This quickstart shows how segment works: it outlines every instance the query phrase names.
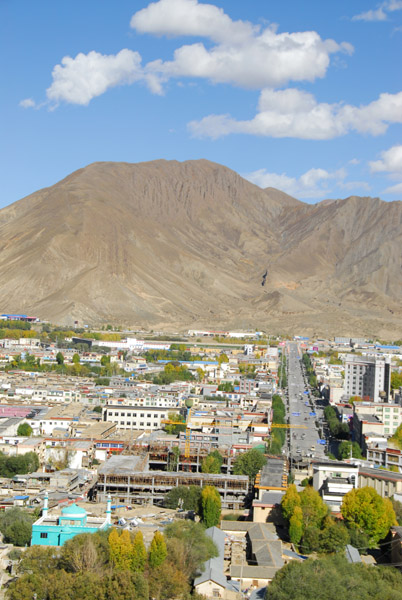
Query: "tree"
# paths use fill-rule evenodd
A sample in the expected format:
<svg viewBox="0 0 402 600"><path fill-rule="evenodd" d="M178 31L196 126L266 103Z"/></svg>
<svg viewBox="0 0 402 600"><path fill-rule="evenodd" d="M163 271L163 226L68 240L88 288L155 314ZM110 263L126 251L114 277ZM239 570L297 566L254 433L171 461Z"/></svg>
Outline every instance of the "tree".
<svg viewBox="0 0 402 600"><path fill-rule="evenodd" d="M358 459L362 458L361 450L359 444L356 442L342 441L338 447L338 456L339 460L344 460L342 459L350 458L352 453L352 457Z"/></svg>
<svg viewBox="0 0 402 600"><path fill-rule="evenodd" d="M218 474L221 473L221 467L223 462L223 458L219 452L216 450L208 454L208 456L203 459L201 465L201 469L202 473Z"/></svg>
<svg viewBox="0 0 402 600"><path fill-rule="evenodd" d="M33 431L32 427L27 423L21 423L18 427L17 432L17 436L29 437L32 435Z"/></svg>
<svg viewBox="0 0 402 600"><path fill-rule="evenodd" d="M266 458L260 451L255 449L252 449L238 455L234 462L233 467L233 473L237 475L248 475L251 483L254 483L256 476L261 469L266 463Z"/></svg>
<svg viewBox="0 0 402 600"><path fill-rule="evenodd" d="M165 533L167 541L169 560L174 564L191 579L202 569L205 562L211 558L218 556L218 551L212 539L205 533L205 529L202 524L189 520L183 521L175 521L165 527ZM193 543L195 539L198 543Z"/></svg>
<svg viewBox="0 0 402 600"><path fill-rule="evenodd" d="M213 486L206 486L202 488L201 497L201 518L203 522L207 528L218 525L220 521L221 511L221 500L220 495L217 489Z"/></svg>
<svg viewBox="0 0 402 600"><path fill-rule="evenodd" d="M130 535L128 530L123 530L120 536L117 530L114 527L109 534L110 558L116 569L121 570L129 570L131 566L133 551Z"/></svg>
<svg viewBox="0 0 402 600"><path fill-rule="evenodd" d="M296 485L291 483L288 487L282 499L281 503L282 513L285 519L289 522L293 515L296 507L300 507L301 503L300 499L300 495L297 491Z"/></svg>
<svg viewBox="0 0 402 600"><path fill-rule="evenodd" d="M303 514L303 520L306 527L314 527L321 528L323 521L329 512L329 509L318 492L311 486L307 486L300 494L300 501Z"/></svg>
<svg viewBox="0 0 402 600"><path fill-rule="evenodd" d="M320 548L320 529L314 525L310 525L305 528L300 548L303 553L308 554L311 552L317 552Z"/></svg>
<svg viewBox="0 0 402 600"><path fill-rule="evenodd" d="M149 553L148 560L149 566L152 568L156 568L160 566L166 560L167 556L167 548L165 540L163 534L158 531L156 531L152 540Z"/></svg>
<svg viewBox="0 0 402 600"><path fill-rule="evenodd" d="M32 536L32 524L34 519L33 515L16 507L8 510L5 512L0 514L0 530L6 543L11 543L17 546L24 546L29 544Z"/></svg>
<svg viewBox="0 0 402 600"><path fill-rule="evenodd" d="M111 361L111 360L110 356L106 355L103 355L100 361L102 366L105 367L110 365Z"/></svg>
<svg viewBox="0 0 402 600"><path fill-rule="evenodd" d="M292 561L277 572L271 583L266 589L265 600L285 600L289 599L300 600L336 600L346 597L350 600L370 600L382 598L388 600L402 600L402 575L395 569L385 566L372 567L361 564L350 564L342 554L316 560Z"/></svg>
<svg viewBox="0 0 402 600"><path fill-rule="evenodd" d="M391 374L391 388L392 390L401 388L402 386L402 373L399 373L395 371L394 370Z"/></svg>
<svg viewBox="0 0 402 600"><path fill-rule="evenodd" d="M80 357L78 353L75 353L72 358L72 361L74 365L76 365L80 364Z"/></svg>
<svg viewBox="0 0 402 600"><path fill-rule="evenodd" d="M201 488L198 486L180 486L174 487L165 495L164 504L167 508L175 509L179 507L185 510L191 510L197 513L199 512L201 495Z"/></svg>
<svg viewBox="0 0 402 600"><path fill-rule="evenodd" d="M344 550L346 546L350 541L349 533L345 525L341 521L336 521L331 517L327 517L324 523L324 527L320 534L320 551L330 553L340 552Z"/></svg>
<svg viewBox="0 0 402 600"><path fill-rule="evenodd" d="M58 365L64 365L64 355L59 351L56 355L56 361Z"/></svg>
<svg viewBox="0 0 402 600"><path fill-rule="evenodd" d="M143 535L141 531L138 531L135 536L132 546L132 552L131 569L135 572L142 572L144 571L147 559L147 554L143 538Z"/></svg>
<svg viewBox="0 0 402 600"><path fill-rule="evenodd" d="M303 535L303 514L300 506L296 506L290 519L289 528L289 535L291 542L297 545L300 541Z"/></svg>
<svg viewBox="0 0 402 600"><path fill-rule="evenodd" d="M344 496L341 511L343 517L350 527L354 527L359 531L366 534L369 538L369 547L376 547L379 541L385 537L389 531L390 527L397 523L395 513L390 500L382 498L372 487L364 487L359 489L353 489Z"/></svg>

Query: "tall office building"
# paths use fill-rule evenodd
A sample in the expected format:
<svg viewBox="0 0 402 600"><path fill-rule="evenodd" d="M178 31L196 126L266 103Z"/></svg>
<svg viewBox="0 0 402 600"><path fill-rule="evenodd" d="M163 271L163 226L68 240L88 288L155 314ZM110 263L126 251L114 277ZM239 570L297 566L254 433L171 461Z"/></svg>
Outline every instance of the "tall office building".
<svg viewBox="0 0 402 600"><path fill-rule="evenodd" d="M386 358L374 358L350 355L346 358L345 367L345 374L344 389L345 393L348 397L355 396L359 396L364 400L378 402L388 402L390 397L390 361Z"/></svg>

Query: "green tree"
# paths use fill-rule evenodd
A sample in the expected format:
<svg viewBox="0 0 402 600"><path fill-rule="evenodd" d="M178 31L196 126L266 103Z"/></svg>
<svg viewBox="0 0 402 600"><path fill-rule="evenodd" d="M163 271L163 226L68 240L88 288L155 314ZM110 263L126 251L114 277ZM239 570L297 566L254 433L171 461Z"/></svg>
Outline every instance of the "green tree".
<svg viewBox="0 0 402 600"><path fill-rule="evenodd" d="M297 491L296 485L291 483L288 487L282 499L281 504L282 513L285 519L289 522L293 515L296 507L300 507L301 505L300 495Z"/></svg>
<svg viewBox="0 0 402 600"><path fill-rule="evenodd" d="M300 548L303 553L308 554L312 552L317 552L320 548L320 529L314 525L309 525L311 526L306 526L301 543Z"/></svg>
<svg viewBox="0 0 402 600"><path fill-rule="evenodd" d="M75 353L72 358L73 365L74 364L76 365L80 364L80 357L78 353Z"/></svg>
<svg viewBox="0 0 402 600"><path fill-rule="evenodd" d="M100 361L102 366L105 367L110 365L111 361L111 360L110 356L106 355L103 355Z"/></svg>
<svg viewBox="0 0 402 600"><path fill-rule="evenodd" d="M220 495L217 489L213 486L206 486L202 488L201 497L201 517L202 521L205 525L208 528L212 526L218 525L220 521L221 511L221 500Z"/></svg>
<svg viewBox="0 0 402 600"><path fill-rule="evenodd" d="M344 497L341 509L342 516L349 526L354 527L368 536L370 547L375 547L381 539L385 538L391 527L397 523L395 513L390 500L382 498L372 487L364 487L359 489L354 489L347 493Z"/></svg>
<svg viewBox="0 0 402 600"><path fill-rule="evenodd" d="M0 530L6 543L10 543L19 546L24 546L29 544L32 536L32 524L34 519L33 515L19 508L12 508L3 513L0 514Z"/></svg>
<svg viewBox="0 0 402 600"><path fill-rule="evenodd" d="M336 521L331 517L327 517L324 523L324 527L320 534L320 551L322 552L331 553L340 552L344 550L346 546L350 541L349 533L346 527L342 522Z"/></svg>
<svg viewBox="0 0 402 600"><path fill-rule="evenodd" d="M291 542L297 545L300 541L303 535L303 514L300 506L296 506L290 519L289 526L289 535Z"/></svg>
<svg viewBox="0 0 402 600"><path fill-rule="evenodd" d="M32 427L27 423L21 423L18 427L17 432L17 436L29 437L32 435L33 431Z"/></svg>
<svg viewBox="0 0 402 600"><path fill-rule="evenodd" d="M201 570L205 562L211 558L218 556L218 551L212 539L205 533L205 529L202 524L189 520L183 521L175 521L165 527L165 534L167 541L169 559L175 564L191 579Z"/></svg>
<svg viewBox="0 0 402 600"><path fill-rule="evenodd" d="M401 388L402 386L402 373L401 373L394 371L391 374L391 388L392 390Z"/></svg>
<svg viewBox="0 0 402 600"><path fill-rule="evenodd" d="M237 475L247 475L249 478L251 483L254 483L256 477L258 473L265 464L266 462L266 458L260 451L255 449L252 449L238 455L235 460L233 464L233 473Z"/></svg>
<svg viewBox="0 0 402 600"><path fill-rule="evenodd" d="M201 487L192 485L194 486L180 486L174 487L165 495L164 504L167 508L175 509L179 507L185 510L191 510L197 513L199 512L201 495Z"/></svg>
<svg viewBox="0 0 402 600"><path fill-rule="evenodd" d="M277 572L272 582L266 589L265 600L338 600L345 597L349 600L372 600L376 599L393 600L402 600L402 575L395 569L385 566L372 567L361 564L350 564L342 554L335 555L317 560L292 561Z"/></svg>
<svg viewBox="0 0 402 600"><path fill-rule="evenodd" d="M64 355L59 351L56 355L56 361L58 365L64 365Z"/></svg>
<svg viewBox="0 0 402 600"><path fill-rule="evenodd" d="M142 572L144 571L147 559L147 554L143 538L143 535L141 531L138 531L135 536L133 541L132 548L132 554L131 569L136 572Z"/></svg>
<svg viewBox="0 0 402 600"><path fill-rule="evenodd" d="M202 460L201 469L202 473L206 473L217 474L221 473L221 467L223 462L223 458L219 452L215 450Z"/></svg>
<svg viewBox="0 0 402 600"><path fill-rule="evenodd" d="M307 486L300 494L300 501L303 514L303 521L306 527L316 527L320 529L325 518L329 514L329 509L318 492L311 486Z"/></svg>
<svg viewBox="0 0 402 600"><path fill-rule="evenodd" d="M356 442L342 441L338 447L338 456L339 460L344 460L342 459L350 458L352 452L352 457L358 459L362 458L361 450L359 444Z"/></svg>
<svg viewBox="0 0 402 600"><path fill-rule="evenodd" d="M167 556L167 548L165 540L163 534L158 531L156 531L150 546L148 561L150 567L155 568L159 567L166 560Z"/></svg>

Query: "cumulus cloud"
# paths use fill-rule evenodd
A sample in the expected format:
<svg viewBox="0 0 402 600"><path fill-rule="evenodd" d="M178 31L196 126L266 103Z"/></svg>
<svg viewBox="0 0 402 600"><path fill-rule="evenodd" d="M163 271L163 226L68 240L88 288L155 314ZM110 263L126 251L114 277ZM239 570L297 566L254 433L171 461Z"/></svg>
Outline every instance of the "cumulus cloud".
<svg viewBox="0 0 402 600"><path fill-rule="evenodd" d="M386 131L390 123L402 123L402 92L393 95L387 93L381 94L379 98L368 105L358 106L343 104L318 103L311 93L290 88L283 90L264 89L261 93L258 106L258 112L252 120L238 121L229 115L209 115L198 121L193 121L188 124L189 129L195 137L209 137L215 139L233 133L242 133L277 138L294 137L292 138L323 140L342 136L352 131L365 134L378 135Z"/></svg>
<svg viewBox="0 0 402 600"><path fill-rule="evenodd" d="M74 58L66 56L61 60L61 64L55 66L52 73L53 81L51 85L47 90L47 97L49 101L57 105L61 102L65 102L82 105L88 105L93 98L102 94L112 87L125 84L129 84L144 78L144 74L141 65L141 57L139 53L124 48L117 55L105 55L92 51L87 54L80 53Z"/></svg>
<svg viewBox="0 0 402 600"><path fill-rule="evenodd" d="M385 194L398 194L402 195L402 183L398 183L385 189L383 192Z"/></svg>
<svg viewBox="0 0 402 600"><path fill-rule="evenodd" d="M289 176L284 173L280 174L268 172L265 168L243 175L243 177L262 188L273 187L281 190L294 197L306 199L313 199L326 197L334 185L343 182L346 176L346 171L342 169L332 172L319 168L312 168L298 178Z"/></svg>
<svg viewBox="0 0 402 600"><path fill-rule="evenodd" d="M390 174L402 174L402 145L396 145L387 150L382 152L380 160L370 162L369 164L371 172L375 173L378 172L386 172Z"/></svg>
<svg viewBox="0 0 402 600"><path fill-rule="evenodd" d="M19 106L21 106L23 108L32 108L36 106L36 105L35 101L31 98L27 98L21 101L20 100Z"/></svg>
<svg viewBox="0 0 402 600"><path fill-rule="evenodd" d="M263 29L246 21L234 21L219 8L210 4L201 4L196 0L159 0L134 14L131 20L131 25L137 32L174 36L195 36L207 38L216 44L210 48L199 42L177 48L171 61L156 60L147 64L146 71L160 78L161 84L173 77L194 77L205 78L213 82L234 84L242 87L258 89L283 85L290 81L311 81L324 77L329 66L331 54L340 52L353 53L353 46L345 42L339 44L333 40L324 40L314 31L287 33L277 33L275 26L270 26Z"/></svg>
<svg viewBox="0 0 402 600"><path fill-rule="evenodd" d="M386 188L383 192L385 194L402 194L402 182L400 181L402 178L402 145L396 145L384 151L380 154L381 158L378 160L369 162L369 166L372 173L385 173L389 179L395 180L399 183Z"/></svg>
<svg viewBox="0 0 402 600"><path fill-rule="evenodd" d="M170 36L192 36L207 37L215 41L235 41L240 42L246 40L253 34L258 32L260 28L244 21L233 21L226 15L222 9L210 4L201 4L196 0L160 0L150 4L133 15L130 24L132 28L141 33L145 33Z"/></svg>
<svg viewBox="0 0 402 600"><path fill-rule="evenodd" d="M388 18L387 12L393 12L402 9L402 0L386 0L386 1L377 6L377 8L366 11L356 15L351 20L358 21L374 22L377 21L386 21Z"/></svg>

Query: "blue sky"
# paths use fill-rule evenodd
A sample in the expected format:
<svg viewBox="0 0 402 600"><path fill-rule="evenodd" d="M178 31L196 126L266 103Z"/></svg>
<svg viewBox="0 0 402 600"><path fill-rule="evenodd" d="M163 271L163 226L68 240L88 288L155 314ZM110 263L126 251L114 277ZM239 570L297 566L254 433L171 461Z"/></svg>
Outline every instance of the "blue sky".
<svg viewBox="0 0 402 600"><path fill-rule="evenodd" d="M226 165L262 187L274 186L308 202L354 195L379 196L386 200L402 199L402 90L401 67L402 45L402 0L385 0L381 2L338 0L252 0L217 0L212 3L184 0L135 1L81 0L58 1L2 0L0 10L3 84L1 114L2 125L1 146L2 180L0 206L5 206L41 188L51 185L75 170L95 161L141 162L160 158L182 160L204 158Z"/></svg>

